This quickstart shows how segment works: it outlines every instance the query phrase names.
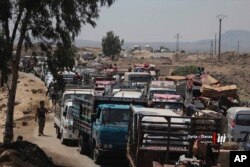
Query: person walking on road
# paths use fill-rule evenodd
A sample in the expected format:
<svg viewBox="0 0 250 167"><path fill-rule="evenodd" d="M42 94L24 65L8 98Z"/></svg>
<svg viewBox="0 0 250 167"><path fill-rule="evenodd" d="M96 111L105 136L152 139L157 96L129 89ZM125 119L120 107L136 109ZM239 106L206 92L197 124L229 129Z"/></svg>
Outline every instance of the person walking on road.
<svg viewBox="0 0 250 167"><path fill-rule="evenodd" d="M44 107L44 101L40 101L40 106L41 107L37 108L37 111L35 116L35 120L36 122L38 118L38 127L39 125L38 132L38 136L44 135L43 130L44 130L46 115L48 112L47 108Z"/></svg>

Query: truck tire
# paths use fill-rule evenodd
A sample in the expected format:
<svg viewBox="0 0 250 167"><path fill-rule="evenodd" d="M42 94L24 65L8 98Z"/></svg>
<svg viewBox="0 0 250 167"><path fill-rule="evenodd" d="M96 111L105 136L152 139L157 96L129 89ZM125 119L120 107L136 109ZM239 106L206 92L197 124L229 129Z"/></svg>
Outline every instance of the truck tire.
<svg viewBox="0 0 250 167"><path fill-rule="evenodd" d="M102 162L102 158L100 154L99 155L98 150L94 145L92 152L93 161L96 162L94 163L100 165Z"/></svg>
<svg viewBox="0 0 250 167"><path fill-rule="evenodd" d="M65 138L63 138L63 131L61 134L60 140L61 144L65 144Z"/></svg>
<svg viewBox="0 0 250 167"><path fill-rule="evenodd" d="M62 138L61 137L60 131L59 127L56 127L56 134L58 139Z"/></svg>
<svg viewBox="0 0 250 167"><path fill-rule="evenodd" d="M81 134L78 139L78 145L79 153L82 154L87 155L88 151L87 146L86 139L84 139L84 138Z"/></svg>

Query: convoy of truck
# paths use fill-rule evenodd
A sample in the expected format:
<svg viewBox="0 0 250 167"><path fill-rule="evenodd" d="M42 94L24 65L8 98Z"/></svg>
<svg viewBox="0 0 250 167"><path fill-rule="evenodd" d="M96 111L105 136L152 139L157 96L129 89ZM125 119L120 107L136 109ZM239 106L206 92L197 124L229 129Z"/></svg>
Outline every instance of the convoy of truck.
<svg viewBox="0 0 250 167"><path fill-rule="evenodd" d="M124 80L118 79L113 79L109 76L91 75L88 79L88 87L84 81L82 87L77 86L65 87L65 90L59 94L58 102L55 106L55 112L54 123L58 137L63 145L68 140L74 140L78 142L79 152L85 155L90 155L96 164L101 164L107 159L127 159L131 167L152 167L154 161L163 164L171 164L180 165L187 161L191 163L197 163L201 166L217 166L216 159L218 156L221 145L221 141L217 140L218 136L223 135L224 131L222 127L223 119L228 120L227 129L227 134L231 140L237 141L243 141L244 135L250 126L250 108L235 107L228 109L226 118L221 112L213 111L209 108L200 107L195 101L201 101L194 91L195 87L189 90L186 82L182 78L177 80L172 75L170 80L160 81L154 81L151 75L145 72L124 72ZM204 145L203 153L198 147ZM180 89L184 84L184 89L180 91Z"/></svg>

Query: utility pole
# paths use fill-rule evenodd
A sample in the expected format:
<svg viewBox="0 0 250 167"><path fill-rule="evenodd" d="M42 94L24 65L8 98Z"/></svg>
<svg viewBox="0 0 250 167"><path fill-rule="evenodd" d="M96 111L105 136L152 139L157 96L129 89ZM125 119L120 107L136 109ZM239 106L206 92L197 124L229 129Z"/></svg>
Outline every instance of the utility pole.
<svg viewBox="0 0 250 167"><path fill-rule="evenodd" d="M212 60L213 52L213 41L211 39L210 50L210 56Z"/></svg>
<svg viewBox="0 0 250 167"><path fill-rule="evenodd" d="M239 53L240 42L238 40L237 51L237 56Z"/></svg>
<svg viewBox="0 0 250 167"><path fill-rule="evenodd" d="M218 60L220 63L221 57L221 26L222 20L227 16L220 14L222 15L218 15L216 16L218 20L219 18L219 51Z"/></svg>
<svg viewBox="0 0 250 167"><path fill-rule="evenodd" d="M217 34L215 32L215 36L214 47L214 55L216 55L216 54L217 44L216 46L217 42Z"/></svg>
<svg viewBox="0 0 250 167"><path fill-rule="evenodd" d="M180 52L179 51L179 40L181 37L179 33L177 33L175 37L176 39L176 53Z"/></svg>

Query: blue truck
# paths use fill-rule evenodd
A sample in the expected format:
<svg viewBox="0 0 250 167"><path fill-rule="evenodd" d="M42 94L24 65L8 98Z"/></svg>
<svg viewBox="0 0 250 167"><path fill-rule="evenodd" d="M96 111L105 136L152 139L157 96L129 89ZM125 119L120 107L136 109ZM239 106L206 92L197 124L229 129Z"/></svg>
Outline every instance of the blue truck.
<svg viewBox="0 0 250 167"><path fill-rule="evenodd" d="M101 164L104 159L114 158L118 159L122 159L126 158L126 147L128 132L128 113L129 115L130 104L141 106L146 106L147 102L146 98L131 98L109 97L93 97L93 99L87 100L76 98L73 101L73 132L78 138L78 142L79 152L86 155L90 154L96 164Z"/></svg>

